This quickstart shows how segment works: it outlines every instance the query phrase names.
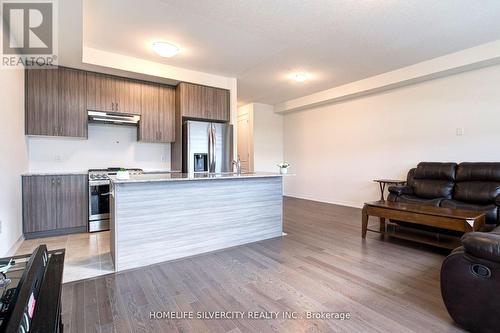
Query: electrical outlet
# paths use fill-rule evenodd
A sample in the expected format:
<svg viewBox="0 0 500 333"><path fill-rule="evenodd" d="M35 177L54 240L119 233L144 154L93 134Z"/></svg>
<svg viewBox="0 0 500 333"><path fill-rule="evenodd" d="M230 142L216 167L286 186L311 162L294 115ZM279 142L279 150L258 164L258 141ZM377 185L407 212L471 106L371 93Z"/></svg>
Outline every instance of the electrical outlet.
<svg viewBox="0 0 500 333"><path fill-rule="evenodd" d="M161 162L166 162L166 156L165 155L161 155Z"/></svg>
<svg viewBox="0 0 500 333"><path fill-rule="evenodd" d="M463 136L464 134L464 129L460 127L458 128L456 128L456 136Z"/></svg>

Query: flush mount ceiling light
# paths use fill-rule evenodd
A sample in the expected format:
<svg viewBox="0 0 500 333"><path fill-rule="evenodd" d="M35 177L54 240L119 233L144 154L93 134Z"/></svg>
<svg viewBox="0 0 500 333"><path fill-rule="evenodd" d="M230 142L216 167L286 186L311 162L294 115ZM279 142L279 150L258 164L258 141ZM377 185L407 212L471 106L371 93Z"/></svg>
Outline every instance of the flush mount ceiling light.
<svg viewBox="0 0 500 333"><path fill-rule="evenodd" d="M163 57L172 57L176 55L179 51L179 47L170 43L166 42L154 42L153 44L153 48L157 54Z"/></svg>
<svg viewBox="0 0 500 333"><path fill-rule="evenodd" d="M299 82L303 82L307 80L308 80L308 75L305 73L296 73L291 76L291 77L294 81Z"/></svg>

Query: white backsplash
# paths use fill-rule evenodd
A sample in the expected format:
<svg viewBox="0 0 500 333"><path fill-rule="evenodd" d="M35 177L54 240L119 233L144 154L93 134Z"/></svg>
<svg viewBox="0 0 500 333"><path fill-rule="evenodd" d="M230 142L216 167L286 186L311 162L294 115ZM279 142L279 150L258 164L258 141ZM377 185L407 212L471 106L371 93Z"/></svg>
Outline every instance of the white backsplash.
<svg viewBox="0 0 500 333"><path fill-rule="evenodd" d="M41 137L29 137L28 141L29 153L29 172L60 172L83 171L93 168L120 167L136 167L148 170L170 170L170 144L142 143L137 141L137 127L95 124L89 124L88 140L57 137L53 138Z"/></svg>

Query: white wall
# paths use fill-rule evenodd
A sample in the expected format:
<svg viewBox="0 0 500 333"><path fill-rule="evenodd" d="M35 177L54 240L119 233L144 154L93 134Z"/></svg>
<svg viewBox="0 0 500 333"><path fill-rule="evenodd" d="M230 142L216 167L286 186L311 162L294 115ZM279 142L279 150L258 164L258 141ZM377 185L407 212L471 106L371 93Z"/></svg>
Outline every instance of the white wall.
<svg viewBox="0 0 500 333"><path fill-rule="evenodd" d="M280 171L276 164L283 162L283 116L279 114L274 113L274 109L272 105L253 103L253 130L254 168L255 171L277 172Z"/></svg>
<svg viewBox="0 0 500 333"><path fill-rule="evenodd" d="M21 183L21 173L25 172L28 168L27 147L26 140L24 136L24 71L17 69L5 69L0 71L0 96L1 106L0 139L0 219L1 223L0 244L0 256L6 255L8 251L22 235L22 206Z"/></svg>
<svg viewBox="0 0 500 333"><path fill-rule="evenodd" d="M278 164L283 161L283 116L279 114L274 113L274 107L270 105L258 103L251 103L239 107L238 110L239 117L245 117L249 122L248 140L249 144L248 150L250 155L249 160L250 166L250 170L260 172L279 172Z"/></svg>
<svg viewBox="0 0 500 333"><path fill-rule="evenodd" d="M29 137L29 166L30 172L46 172L85 171L92 168L121 167L137 167L149 170L170 169L170 144L158 144L137 142L137 127L89 124L88 140L63 138Z"/></svg>
<svg viewBox="0 0 500 333"><path fill-rule="evenodd" d="M291 172L298 175L285 178L285 195L360 207L363 202L379 198L378 186L371 181L376 178L404 178L408 169L414 166L420 161L500 161L500 65L463 73L373 95L303 111L287 114L284 121L284 157L291 165ZM463 128L464 136L456 136L457 128Z"/></svg>
<svg viewBox="0 0 500 333"><path fill-rule="evenodd" d="M254 166L253 129L253 106L255 106L251 103L242 106L238 108L237 127L237 145L238 151L234 158L240 158L241 162L241 166L242 172L249 172L254 171Z"/></svg>

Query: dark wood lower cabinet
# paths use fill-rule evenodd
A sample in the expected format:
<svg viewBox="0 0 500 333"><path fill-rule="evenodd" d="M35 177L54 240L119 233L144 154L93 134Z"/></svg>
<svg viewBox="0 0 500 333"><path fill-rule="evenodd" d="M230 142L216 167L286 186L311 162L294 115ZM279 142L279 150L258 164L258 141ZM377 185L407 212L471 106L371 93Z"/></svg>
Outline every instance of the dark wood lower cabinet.
<svg viewBox="0 0 500 333"><path fill-rule="evenodd" d="M22 179L23 193L23 232L26 239L32 238L66 234L87 231L88 217L88 190L87 175L59 175L25 176Z"/></svg>
<svg viewBox="0 0 500 333"><path fill-rule="evenodd" d="M88 220L88 175L70 175L58 177L57 183L58 205L58 211L59 215L57 221L57 228L60 229L83 227L87 228Z"/></svg>
<svg viewBox="0 0 500 333"><path fill-rule="evenodd" d="M31 176L29 177L23 177L23 230L24 234L51 230L57 229L57 193L55 189L55 177L51 176Z"/></svg>

